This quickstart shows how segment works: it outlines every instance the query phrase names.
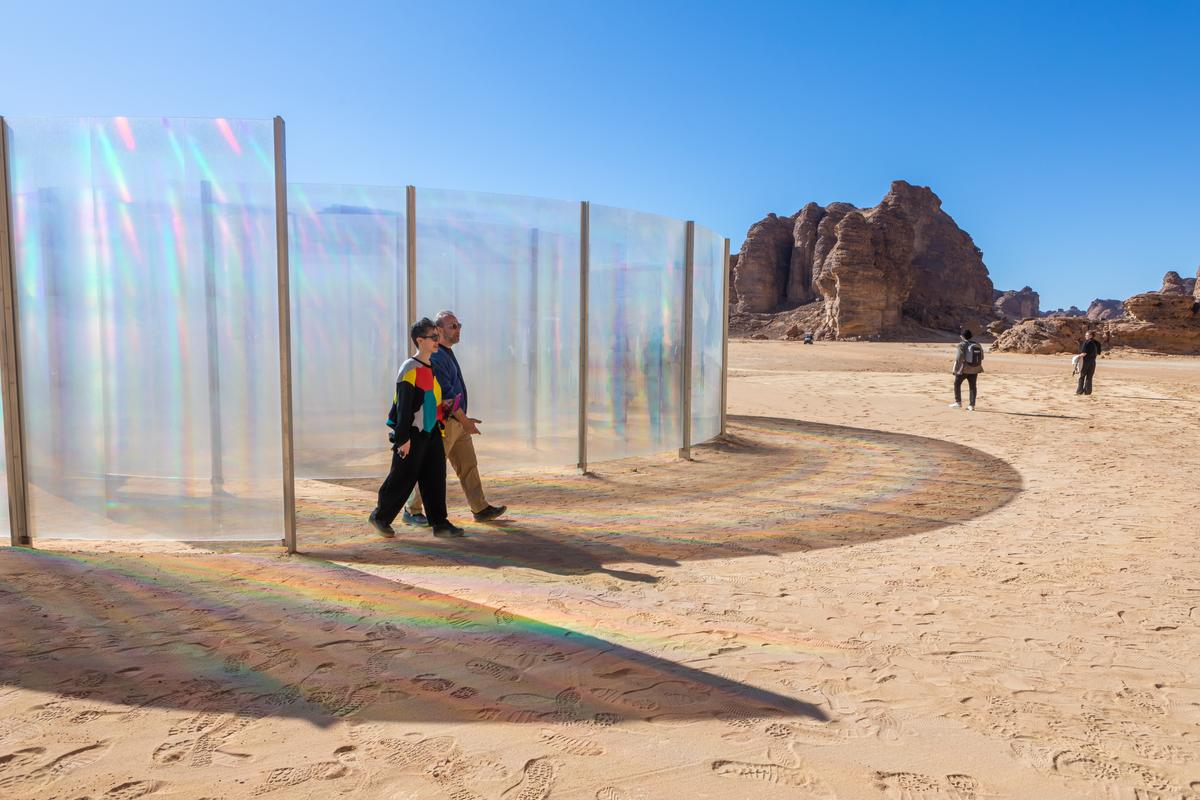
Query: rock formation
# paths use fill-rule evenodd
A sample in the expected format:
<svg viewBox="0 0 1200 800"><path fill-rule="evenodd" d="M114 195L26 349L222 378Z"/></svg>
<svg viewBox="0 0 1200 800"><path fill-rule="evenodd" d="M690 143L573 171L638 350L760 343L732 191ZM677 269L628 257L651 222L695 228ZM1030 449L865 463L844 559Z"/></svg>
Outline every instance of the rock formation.
<svg viewBox="0 0 1200 800"><path fill-rule="evenodd" d="M1094 326L1084 317L1057 316L1028 319L1019 322L1000 334L992 346L994 350L1041 354L1069 353L1078 352L1086 331Z"/></svg>
<svg viewBox="0 0 1200 800"><path fill-rule="evenodd" d="M1086 312L1073 305L1066 309L1056 309L1042 312L1041 317L1086 317Z"/></svg>
<svg viewBox="0 0 1200 800"><path fill-rule="evenodd" d="M1102 299L1096 298L1089 306L1086 313L1087 318L1094 322L1117 318L1124 315L1125 311L1123 301L1112 299Z"/></svg>
<svg viewBox="0 0 1200 800"><path fill-rule="evenodd" d="M1200 302L1200 267L1198 267L1196 277L1193 279L1194 281L1193 297L1194 297L1196 301Z"/></svg>
<svg viewBox="0 0 1200 800"><path fill-rule="evenodd" d="M1119 346L1177 354L1200 355L1200 307L1194 295L1182 293L1164 282L1164 287L1172 290L1138 294L1124 301L1124 315L1097 321L1085 318L1059 316L1022 321L1001 334L993 345L996 350L1035 353L1063 353L1076 352L1086 329L1095 330L1102 343L1107 347Z"/></svg>
<svg viewBox="0 0 1200 800"><path fill-rule="evenodd" d="M772 214L751 227L738 258L734 279L738 311L747 315L773 313L820 301L823 311L817 334L825 338L876 338L895 331L907 322L944 330L957 330L965 324L981 329L994 317L992 284L978 248L941 208L941 200L928 188L896 181L878 206L863 210L842 202L823 207L811 202L789 218Z"/></svg>
<svg viewBox="0 0 1200 800"><path fill-rule="evenodd" d="M1040 297L1031 287L1026 286L1017 291L1009 291L1001 292L997 290L993 292L993 307L997 316L1002 319L1017 320L1039 316Z"/></svg>
<svg viewBox="0 0 1200 800"><path fill-rule="evenodd" d="M1170 271L1164 275L1162 286L1160 290L1160 294L1178 294L1193 295L1196 287L1196 278L1191 278L1183 279L1178 272Z"/></svg>

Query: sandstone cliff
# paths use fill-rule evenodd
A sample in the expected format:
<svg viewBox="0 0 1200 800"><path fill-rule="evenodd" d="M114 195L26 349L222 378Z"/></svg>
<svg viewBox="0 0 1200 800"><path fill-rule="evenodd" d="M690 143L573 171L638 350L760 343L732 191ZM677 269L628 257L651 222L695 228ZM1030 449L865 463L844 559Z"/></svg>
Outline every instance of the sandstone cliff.
<svg viewBox="0 0 1200 800"><path fill-rule="evenodd" d="M736 308L743 318L787 312L788 316L817 321L813 330L822 338L880 338L917 325L954 332L964 325L982 329L993 317L993 288L979 250L968 235L942 210L940 199L927 187L918 187L897 180L878 206L862 210L842 202L823 207L811 202L789 218L772 214L751 227L738 257L733 276ZM801 310L808 303L816 307Z"/></svg>
<svg viewBox="0 0 1200 800"><path fill-rule="evenodd" d="M993 306L996 316L1002 319L1017 320L1039 316L1040 297L1031 287L1026 286L1017 291L993 291Z"/></svg>
<svg viewBox="0 0 1200 800"><path fill-rule="evenodd" d="M1123 302L1123 315L1107 318L1099 314L1092 318L1058 316L1022 321L1000 334L993 346L995 350L1034 353L1060 353L1077 352L1085 330L1094 330L1102 343L1109 347L1127 347L1171 354L1200 355L1200 299L1194 294L1195 286L1172 271L1164 275L1163 290L1138 294ZM1109 301L1094 301L1089 311L1100 303Z"/></svg>
<svg viewBox="0 0 1200 800"><path fill-rule="evenodd" d="M1101 321L1109 319L1114 319L1124 315L1125 311L1123 301L1112 299L1102 299L1096 298L1089 306L1086 313L1088 319L1094 321Z"/></svg>

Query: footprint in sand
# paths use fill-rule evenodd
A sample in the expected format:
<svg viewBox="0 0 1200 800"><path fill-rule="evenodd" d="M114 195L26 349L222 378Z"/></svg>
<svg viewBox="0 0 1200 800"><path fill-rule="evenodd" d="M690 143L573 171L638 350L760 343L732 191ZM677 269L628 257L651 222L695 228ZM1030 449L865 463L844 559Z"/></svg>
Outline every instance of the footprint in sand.
<svg viewBox="0 0 1200 800"><path fill-rule="evenodd" d="M566 735L549 730L542 730L541 735L541 741L559 751L570 755L583 756L599 756L605 753L604 749L588 739Z"/></svg>
<svg viewBox="0 0 1200 800"><path fill-rule="evenodd" d="M111 788L102 795L103 800L133 800L150 795L160 790L165 785L157 781L142 781L127 781Z"/></svg>
<svg viewBox="0 0 1200 800"><path fill-rule="evenodd" d="M343 746L334 751L335 759L297 767L278 768L270 771L262 784L254 789L253 794L257 796L283 789L295 787L313 780L334 780L347 776L353 771L356 760L354 746Z"/></svg>
<svg viewBox="0 0 1200 800"><path fill-rule="evenodd" d="M417 676L411 679L419 688L427 692L436 693L447 691L455 686L454 682L431 673L417 675Z"/></svg>
<svg viewBox="0 0 1200 800"><path fill-rule="evenodd" d="M631 800L629 793L624 790L617 787L604 787L597 791L595 796L595 800Z"/></svg>
<svg viewBox="0 0 1200 800"><path fill-rule="evenodd" d="M761 763L727 760L718 760L711 763L711 768L717 775L805 789L807 798L835 798L834 793L818 776L801 767L791 767L776 763Z"/></svg>
<svg viewBox="0 0 1200 800"><path fill-rule="evenodd" d="M950 774L941 779L923 774L907 772L875 772L876 785L890 800L980 800L980 784L974 777L964 774Z"/></svg>
<svg viewBox="0 0 1200 800"><path fill-rule="evenodd" d="M0 788L6 789L27 784L36 784L44 786L62 778L71 773L97 762L110 749L106 741L74 749L26 773L17 773L0 778ZM44 754L45 750L40 748L30 748L23 752L30 754L40 751L37 755Z"/></svg>
<svg viewBox="0 0 1200 800"><path fill-rule="evenodd" d="M528 761L524 768L521 782L507 790L502 795L503 800L546 800L549 796L557 775L558 768L557 763L549 759L541 758Z"/></svg>
<svg viewBox="0 0 1200 800"><path fill-rule="evenodd" d="M518 671L512 668L496 662L484 659L474 659L466 663L466 669L474 674L487 676L499 681L514 682L520 679L520 675Z"/></svg>

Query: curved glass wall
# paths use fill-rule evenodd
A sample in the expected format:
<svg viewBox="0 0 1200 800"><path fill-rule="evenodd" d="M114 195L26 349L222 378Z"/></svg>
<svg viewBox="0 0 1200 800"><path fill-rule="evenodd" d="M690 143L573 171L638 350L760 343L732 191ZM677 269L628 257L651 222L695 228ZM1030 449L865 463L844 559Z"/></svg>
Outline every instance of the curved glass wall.
<svg viewBox="0 0 1200 800"><path fill-rule="evenodd" d="M724 237L709 229L696 224L694 236L691 400L691 437L693 442L703 442L720 434L721 430L724 316Z"/></svg>
<svg viewBox="0 0 1200 800"><path fill-rule="evenodd" d="M474 445L480 456L499 466L572 463L577 457L579 328L580 204L526 197L430 189L416 190L417 315L433 318L441 310L453 311L463 325L460 343L452 349L461 366L468 389L468 415L482 420Z"/></svg>
<svg viewBox="0 0 1200 800"><path fill-rule="evenodd" d="M297 478L351 477L386 474L390 461L385 423L397 369L407 353L406 197L404 188L329 186L293 184L288 187L289 246L291 303L295 469Z"/></svg>
<svg viewBox="0 0 1200 800"><path fill-rule="evenodd" d="M676 449L681 446L683 316L687 224L682 221L631 210L592 205L590 215L589 305L588 324L588 459L603 460Z"/></svg>
<svg viewBox="0 0 1200 800"><path fill-rule="evenodd" d="M67 120L9 120L9 153L31 524L35 537L169 539L279 539L282 522L273 133L270 121L111 118Z"/></svg>
<svg viewBox="0 0 1200 800"><path fill-rule="evenodd" d="M278 539L283 528L274 141L271 121L89 118L68 120L8 119L10 194L31 530L33 537L232 540ZM583 401L589 462L675 450L683 444L684 391L691 393L693 444L718 435L721 415L723 239L707 228L695 227L691 386L683 387L684 303L688 225L681 220L591 204L586 243L578 202L420 188L411 221L405 188L297 185L288 187L287 240L289 248L295 473L298 478L381 476L389 466L385 420L399 364L411 350L408 333L409 281L415 281L417 316L453 310L464 326L455 350L468 386L468 414L483 420L475 446L489 469L577 463ZM580 398L580 341L587 324L587 396ZM588 251L588 308L581 314L581 246ZM0 496L0 526L7 521L7 499Z"/></svg>

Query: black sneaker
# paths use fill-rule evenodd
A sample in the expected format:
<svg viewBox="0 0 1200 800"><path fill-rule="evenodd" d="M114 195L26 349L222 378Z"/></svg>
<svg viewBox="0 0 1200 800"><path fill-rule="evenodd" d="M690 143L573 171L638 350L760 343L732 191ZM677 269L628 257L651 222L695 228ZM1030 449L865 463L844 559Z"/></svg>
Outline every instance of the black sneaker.
<svg viewBox="0 0 1200 800"><path fill-rule="evenodd" d="M386 538L395 538L395 532L391 525L384 523L377 518L378 509L374 509L370 514L368 519L370 523L380 535Z"/></svg>
<svg viewBox="0 0 1200 800"><path fill-rule="evenodd" d="M478 522L483 522L495 519L503 515L507 510L507 505L498 506L488 505L486 508L479 512L474 513L474 519Z"/></svg>
<svg viewBox="0 0 1200 800"><path fill-rule="evenodd" d="M410 512L406 507L402 514L402 521L406 524L412 526L428 526L429 522L427 518L424 514Z"/></svg>
<svg viewBox="0 0 1200 800"><path fill-rule="evenodd" d="M433 536L441 538L459 538L464 536L465 532L462 528L458 527L447 521L447 522L433 526Z"/></svg>

